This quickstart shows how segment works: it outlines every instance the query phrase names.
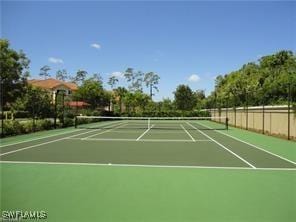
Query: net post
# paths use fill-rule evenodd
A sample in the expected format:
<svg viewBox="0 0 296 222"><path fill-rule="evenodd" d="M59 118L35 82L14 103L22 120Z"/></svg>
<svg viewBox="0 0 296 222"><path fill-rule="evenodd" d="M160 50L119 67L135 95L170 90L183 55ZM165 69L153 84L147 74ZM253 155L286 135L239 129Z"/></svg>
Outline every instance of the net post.
<svg viewBox="0 0 296 222"><path fill-rule="evenodd" d="M77 122L77 116L75 116L74 121L74 127L77 128L77 124L78 120Z"/></svg>
<svg viewBox="0 0 296 222"><path fill-rule="evenodd" d="M148 129L150 129L150 118L148 118Z"/></svg>
<svg viewBox="0 0 296 222"><path fill-rule="evenodd" d="M229 119L230 118L226 117L226 130L230 129L229 128Z"/></svg>

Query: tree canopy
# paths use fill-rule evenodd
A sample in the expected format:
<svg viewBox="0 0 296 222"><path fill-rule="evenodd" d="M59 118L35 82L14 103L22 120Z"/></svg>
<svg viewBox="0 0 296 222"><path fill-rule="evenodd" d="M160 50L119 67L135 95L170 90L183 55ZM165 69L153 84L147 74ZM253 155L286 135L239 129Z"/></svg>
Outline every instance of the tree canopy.
<svg viewBox="0 0 296 222"><path fill-rule="evenodd" d="M74 96L76 99L85 101L85 102L89 103L92 109L94 109L98 107L99 106L103 106L108 104L108 103L105 92L104 93L103 87L101 82L96 79L92 78L91 78L84 80L82 84L75 93Z"/></svg>
<svg viewBox="0 0 296 222"><path fill-rule="evenodd" d="M196 103L196 97L195 97L193 92L189 86L185 85L179 85L174 93L175 99L176 108L183 111L187 110L188 111L193 109Z"/></svg>
<svg viewBox="0 0 296 222"><path fill-rule="evenodd" d="M3 106L7 108L10 105L20 96L21 96L25 89L26 81L27 77L29 76L29 72L28 72L30 60L27 57L23 51L18 52L10 48L9 41L4 39L0 39L0 64L1 86L2 102Z"/></svg>
<svg viewBox="0 0 296 222"><path fill-rule="evenodd" d="M50 73L48 72L52 69L47 65L44 65L44 66L40 68L40 71L39 76L44 78L45 79L49 77L50 77Z"/></svg>
<svg viewBox="0 0 296 222"><path fill-rule="evenodd" d="M58 70L56 73L56 79L63 81L66 81L69 77L67 72L66 69L61 69L63 70Z"/></svg>
<svg viewBox="0 0 296 222"><path fill-rule="evenodd" d="M144 75L144 80L146 87L150 88L149 89L150 97L151 97L151 99L154 94L153 95L153 90L154 90L158 91L158 87L157 86L159 82L160 77L156 74L153 72L149 72Z"/></svg>
<svg viewBox="0 0 296 222"><path fill-rule="evenodd" d="M231 105L240 106L251 105L274 104L280 104L288 102L289 93L288 90L290 86L290 97L295 100L296 96L296 56L290 51L281 51L275 54L262 57L258 63L248 63L244 65L239 70L223 75L225 76L219 75L215 81L215 89L207 99L208 103L215 102L222 106L227 102Z"/></svg>

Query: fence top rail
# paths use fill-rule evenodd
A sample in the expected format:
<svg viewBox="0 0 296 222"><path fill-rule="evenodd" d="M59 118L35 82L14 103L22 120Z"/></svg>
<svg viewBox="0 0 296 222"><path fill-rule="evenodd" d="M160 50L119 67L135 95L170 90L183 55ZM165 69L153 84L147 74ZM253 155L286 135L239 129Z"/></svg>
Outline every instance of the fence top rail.
<svg viewBox="0 0 296 222"><path fill-rule="evenodd" d="M267 110L286 110L288 109L288 105L266 105L265 107L264 105L264 109ZM252 106L248 107L236 107L236 110L246 110L244 109L248 108L248 110L261 110L263 109L263 106ZM201 111L217 111L220 109L216 108L212 108L214 109L204 109ZM224 107L219 110L224 111L227 109L230 110L234 109L233 107L225 108Z"/></svg>

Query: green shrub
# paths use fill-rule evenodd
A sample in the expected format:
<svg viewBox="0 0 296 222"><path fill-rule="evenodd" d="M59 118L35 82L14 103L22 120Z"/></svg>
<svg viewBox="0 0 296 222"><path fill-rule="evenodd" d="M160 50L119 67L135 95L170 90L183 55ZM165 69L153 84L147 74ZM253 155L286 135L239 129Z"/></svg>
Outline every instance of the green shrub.
<svg viewBox="0 0 296 222"><path fill-rule="evenodd" d="M105 115L100 112L101 111L94 110L96 111L93 111L91 115L94 116L98 116Z"/></svg>
<svg viewBox="0 0 296 222"><path fill-rule="evenodd" d="M35 125L33 124L33 120L31 119L26 120L21 121L15 120L8 120L4 121L3 130L4 136L11 136L16 135L29 133L37 131L46 130L53 128L53 123L49 120L45 119L39 120L35 120Z"/></svg>
<svg viewBox="0 0 296 222"><path fill-rule="evenodd" d="M50 120L46 119L42 120L38 120L37 122L37 125L39 130L48 130L52 128L53 128L53 124Z"/></svg>
<svg viewBox="0 0 296 222"><path fill-rule="evenodd" d="M64 123L63 127L67 127L74 126L74 119L72 118L66 118L64 119Z"/></svg>
<svg viewBox="0 0 296 222"><path fill-rule="evenodd" d="M5 122L4 120L3 131L4 135L9 136L21 134L25 132L25 127L24 129L23 123L22 125L19 121L11 120L6 120Z"/></svg>
<svg viewBox="0 0 296 222"><path fill-rule="evenodd" d="M75 112L68 112L65 114L65 118L68 118L73 119L76 115L73 113Z"/></svg>
<svg viewBox="0 0 296 222"><path fill-rule="evenodd" d="M22 123L24 127L25 132L23 133L28 133L33 132L34 128L33 127L33 121L32 120L28 120L28 121Z"/></svg>

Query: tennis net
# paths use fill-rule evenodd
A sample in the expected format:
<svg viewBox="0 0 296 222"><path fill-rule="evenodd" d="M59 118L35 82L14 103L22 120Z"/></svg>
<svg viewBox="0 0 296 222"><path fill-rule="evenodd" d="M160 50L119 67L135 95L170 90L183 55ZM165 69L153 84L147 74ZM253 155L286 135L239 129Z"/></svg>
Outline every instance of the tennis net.
<svg viewBox="0 0 296 222"><path fill-rule="evenodd" d="M120 129L152 129L175 130L185 129L188 130L220 130L224 130L228 129L228 118L224 117L119 117L97 116L76 116L75 121L75 128L103 129L111 129L115 128Z"/></svg>

